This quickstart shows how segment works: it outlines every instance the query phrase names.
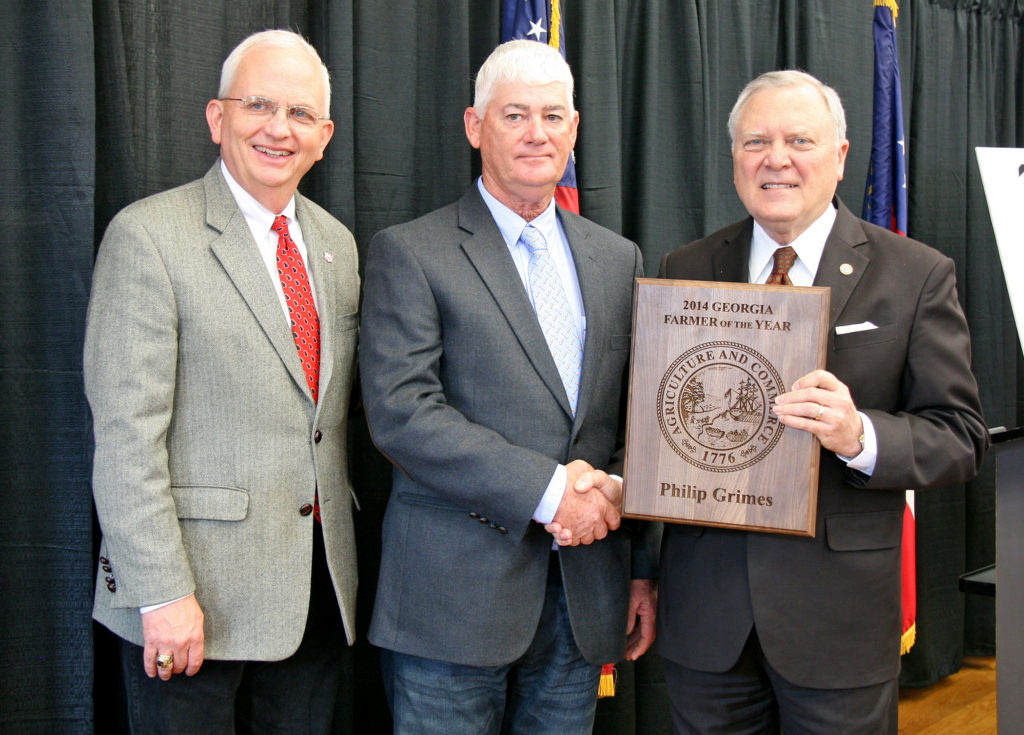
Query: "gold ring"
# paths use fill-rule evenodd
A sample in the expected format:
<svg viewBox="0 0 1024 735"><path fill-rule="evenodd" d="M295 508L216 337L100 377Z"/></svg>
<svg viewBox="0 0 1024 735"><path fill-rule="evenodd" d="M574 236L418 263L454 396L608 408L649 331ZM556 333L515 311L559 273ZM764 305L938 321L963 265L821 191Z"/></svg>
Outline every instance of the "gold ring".
<svg viewBox="0 0 1024 735"><path fill-rule="evenodd" d="M817 415L815 417L815 421L820 420L825 411L825 407L819 403L819 407Z"/></svg>
<svg viewBox="0 0 1024 735"><path fill-rule="evenodd" d="M156 657L156 663L157 667L164 669L172 667L174 662L173 654L168 653L166 654L158 654Z"/></svg>

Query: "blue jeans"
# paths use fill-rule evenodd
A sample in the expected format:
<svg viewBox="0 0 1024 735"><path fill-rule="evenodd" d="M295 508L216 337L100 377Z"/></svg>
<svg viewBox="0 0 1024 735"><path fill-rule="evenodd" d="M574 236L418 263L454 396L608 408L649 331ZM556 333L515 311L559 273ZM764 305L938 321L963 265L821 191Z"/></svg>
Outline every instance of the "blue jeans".
<svg viewBox="0 0 1024 735"><path fill-rule="evenodd" d="M544 606L535 637L525 654L510 664L492 667L467 666L413 656L388 650L381 650L382 671L396 735L587 735L591 733L595 714L600 668L587 662L578 649L571 629L565 596L558 567L555 563L549 576Z"/></svg>

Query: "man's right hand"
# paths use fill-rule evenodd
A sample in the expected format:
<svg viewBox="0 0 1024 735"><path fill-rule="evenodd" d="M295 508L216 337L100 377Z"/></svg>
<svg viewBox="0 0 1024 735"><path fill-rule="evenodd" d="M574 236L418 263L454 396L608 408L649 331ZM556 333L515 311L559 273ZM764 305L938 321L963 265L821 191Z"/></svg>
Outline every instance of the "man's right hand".
<svg viewBox="0 0 1024 735"><path fill-rule="evenodd" d="M166 681L174 674L184 673L190 676L198 672L204 658L204 616L194 594L141 615L144 640L143 662L146 674L151 678L157 676ZM157 654L169 654L173 656L173 665L165 668L157 667L156 660Z"/></svg>
<svg viewBox="0 0 1024 735"><path fill-rule="evenodd" d="M600 470L595 470L586 462L578 460L567 464L568 475L564 495L552 522L545 527L555 538L559 545L586 545L604 538L610 530L616 529L620 524L621 483Z"/></svg>

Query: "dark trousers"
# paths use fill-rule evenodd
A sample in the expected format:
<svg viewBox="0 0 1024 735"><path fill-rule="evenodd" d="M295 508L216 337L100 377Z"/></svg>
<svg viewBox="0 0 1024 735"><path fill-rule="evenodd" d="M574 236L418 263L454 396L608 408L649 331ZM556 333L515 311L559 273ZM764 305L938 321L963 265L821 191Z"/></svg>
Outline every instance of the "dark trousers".
<svg viewBox="0 0 1024 735"><path fill-rule="evenodd" d="M327 735L332 732L332 721L340 687L352 685L352 654L346 640L335 593L327 570L322 534L316 523L310 606L304 636L298 649L290 658L274 662L205 660L196 676L175 675L167 682L146 677L142 664L142 647L121 640L121 659L127 694L131 732L136 735Z"/></svg>
<svg viewBox="0 0 1024 735"><path fill-rule="evenodd" d="M898 679L853 689L816 689L797 686L785 680L767 661L756 634L753 630L739 659L729 671L722 673L703 672L687 668L667 659L664 663L666 684L670 702L675 735L795 735L897 735Z"/></svg>

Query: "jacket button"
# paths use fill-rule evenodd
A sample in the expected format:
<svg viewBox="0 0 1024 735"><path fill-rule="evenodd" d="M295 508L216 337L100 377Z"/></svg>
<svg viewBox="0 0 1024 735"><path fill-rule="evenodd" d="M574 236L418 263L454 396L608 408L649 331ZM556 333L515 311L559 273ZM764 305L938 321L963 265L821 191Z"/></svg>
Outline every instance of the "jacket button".
<svg viewBox="0 0 1024 735"><path fill-rule="evenodd" d="M99 562L104 565L109 564L109 560L105 557L104 556L100 556L99 558Z"/></svg>
<svg viewBox="0 0 1024 735"><path fill-rule="evenodd" d="M313 438L315 443L320 443L320 442L322 438L322 433L318 428L314 433Z"/></svg>
<svg viewBox="0 0 1024 735"><path fill-rule="evenodd" d="M487 518L481 516L481 517L478 518L478 521L483 524L487 524L489 522Z"/></svg>
<svg viewBox="0 0 1024 735"><path fill-rule="evenodd" d="M116 592L116 584L112 582L111 582L107 584L107 587L110 592Z"/></svg>
<svg viewBox="0 0 1024 735"><path fill-rule="evenodd" d="M103 571L108 573L112 572L112 568L108 565L103 565L102 568Z"/></svg>
<svg viewBox="0 0 1024 735"><path fill-rule="evenodd" d="M307 503L301 506L299 510L300 515L305 516L310 515L313 511L313 504Z"/></svg>
<svg viewBox="0 0 1024 735"><path fill-rule="evenodd" d="M497 530L498 530L501 534L506 535L508 532L507 528L503 527L504 526L499 526Z"/></svg>
<svg viewBox="0 0 1024 735"><path fill-rule="evenodd" d="M475 519L479 517L478 513L474 511L470 511L468 516Z"/></svg>

